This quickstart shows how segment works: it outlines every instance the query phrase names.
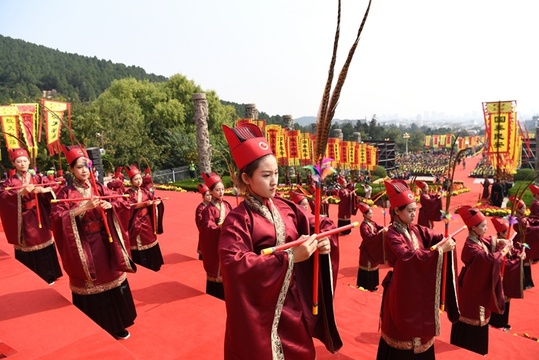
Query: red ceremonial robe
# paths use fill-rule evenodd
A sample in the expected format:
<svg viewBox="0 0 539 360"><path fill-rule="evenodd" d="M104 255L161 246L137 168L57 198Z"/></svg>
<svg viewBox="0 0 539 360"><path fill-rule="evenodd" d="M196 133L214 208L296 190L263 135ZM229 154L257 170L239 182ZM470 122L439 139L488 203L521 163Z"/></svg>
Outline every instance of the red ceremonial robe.
<svg viewBox="0 0 539 360"><path fill-rule="evenodd" d="M113 179L107 183L107 187L115 193L119 195L123 195L126 191L124 183L121 179Z"/></svg>
<svg viewBox="0 0 539 360"><path fill-rule="evenodd" d="M420 198L420 202L421 206L419 210L418 219L418 225L426 226L432 229L433 227L432 221L440 221L442 215L440 211L442 208L442 203L441 196L435 194L421 193Z"/></svg>
<svg viewBox="0 0 539 360"><path fill-rule="evenodd" d="M360 251L359 264L360 268L369 271L377 269L379 265L385 263L384 247L383 240L384 236L383 232L378 232L384 227L377 224L373 221L364 220L360 226L360 233L362 238L362 242L360 246Z"/></svg>
<svg viewBox="0 0 539 360"><path fill-rule="evenodd" d="M0 191L0 216L4 225L4 229L8 243L14 245L15 249L26 251L31 251L38 250L53 244L51 229L50 215L51 201L55 194L51 192L37 194L37 205L34 194L20 195L20 189L10 190L5 190L5 188L23 186L23 182L19 173L5 180ZM31 176L28 172L27 175L36 184L53 183L45 177L38 175ZM42 227L39 229L37 209L38 205Z"/></svg>
<svg viewBox="0 0 539 360"><path fill-rule="evenodd" d="M314 359L316 355L312 337L319 338L330 352L337 351L342 345L333 317L333 294L338 271L338 257L337 234L330 237L332 248L330 255L320 255L319 300L319 315L312 315L312 300L313 258L294 264L290 249L267 256L259 254L262 249L297 240L301 235L313 233L314 217L292 202L276 196L273 200L273 212L256 200L249 197L230 213L224 222L219 240L219 248L225 293L227 314L225 340L225 359L249 359L270 360L282 354L285 359ZM320 231L325 231L334 227L332 220L321 218Z"/></svg>
<svg viewBox="0 0 539 360"><path fill-rule="evenodd" d="M461 258L464 265L459 275L458 284L458 289L459 309L461 314L459 321L470 325L479 326L483 326L488 324L491 312L503 313L505 306L502 285L502 281L500 273L503 259L500 251L492 252L492 238L478 237L470 234L466 240L462 251Z"/></svg>
<svg viewBox="0 0 539 360"><path fill-rule="evenodd" d="M133 206L133 212L129 224L128 233L129 231L130 246L132 250L145 250L154 247L158 242L156 234L163 234L163 220L164 206L162 201L159 205L144 207L136 209ZM148 190L140 188L140 189L131 188L126 192L129 196L128 201L133 204L154 200L154 195ZM153 213L155 210L155 218Z"/></svg>
<svg viewBox="0 0 539 360"><path fill-rule="evenodd" d="M199 234L199 244L203 259L203 265L207 275L207 280L215 282L220 282L222 281L218 251L218 242L222 223L233 207L225 200L219 202L212 200L204 209L202 212L202 219Z"/></svg>
<svg viewBox="0 0 539 360"><path fill-rule="evenodd" d="M525 250L527 259L532 260L539 258L539 225L536 219L532 219L525 217L518 217L518 223L514 224L513 227L516 233L517 233L513 242L524 243L528 244L529 248Z"/></svg>
<svg viewBox="0 0 539 360"><path fill-rule="evenodd" d="M539 201L535 199L534 199L531 205L530 206L530 217L537 218L539 218Z"/></svg>
<svg viewBox="0 0 539 360"><path fill-rule="evenodd" d="M391 348L403 350L412 350L416 353L421 353L426 351L433 345L434 339L440 332L440 321L439 316L443 255L441 248L431 251L430 247L443 239L443 235L435 233L429 228L413 224L407 226L396 219L390 226L385 236L385 250L388 263L394 269L386 277L383 282L384 290L381 319L382 337ZM454 278L448 280L446 284L446 294L455 293ZM449 317L455 316L450 313L451 309L456 309L456 305L448 302L456 297L446 295ZM448 274L454 274L454 262L448 252Z"/></svg>
<svg viewBox="0 0 539 360"><path fill-rule="evenodd" d="M70 287L73 293L81 295L97 294L118 287L126 278L125 271L136 272L136 267L129 257L129 251L126 247L128 240L128 234L121 224L117 214L117 209L129 207L123 199L112 199L113 209L105 210L112 239L110 243L104 228L100 210L97 208L75 217L71 212L83 202L79 201L53 203L51 215L53 223L53 230L64 269L68 273L70 280ZM58 195L58 199L73 199L91 196L91 187L84 188L68 185ZM98 183L98 192L100 196L114 195L109 189Z"/></svg>

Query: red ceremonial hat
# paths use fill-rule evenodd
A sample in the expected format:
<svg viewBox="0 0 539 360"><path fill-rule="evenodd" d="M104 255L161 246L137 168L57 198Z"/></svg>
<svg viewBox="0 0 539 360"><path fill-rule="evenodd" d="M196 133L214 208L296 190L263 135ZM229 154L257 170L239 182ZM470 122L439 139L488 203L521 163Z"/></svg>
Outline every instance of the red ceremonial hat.
<svg viewBox="0 0 539 360"><path fill-rule="evenodd" d="M151 174L151 170L149 167L145 169L144 172L146 175Z"/></svg>
<svg viewBox="0 0 539 360"><path fill-rule="evenodd" d="M416 186L423 190L428 186L426 182L418 180L416 180L415 183Z"/></svg>
<svg viewBox="0 0 539 360"><path fill-rule="evenodd" d="M343 185L346 181L346 179L344 177L340 176L338 178L337 176L337 181L339 185Z"/></svg>
<svg viewBox="0 0 539 360"><path fill-rule="evenodd" d="M57 170L57 175L58 177L63 176L64 172L61 168L60 170Z"/></svg>
<svg viewBox="0 0 539 360"><path fill-rule="evenodd" d="M120 178L122 175L123 177L122 172L122 167L117 167L115 172L114 173L114 177L116 178Z"/></svg>
<svg viewBox="0 0 539 360"><path fill-rule="evenodd" d="M458 207L457 212L461 217L467 227L470 228L477 225L486 219L486 217L479 210L468 205Z"/></svg>
<svg viewBox="0 0 539 360"><path fill-rule="evenodd" d="M132 165L124 167L127 175L128 175L129 179L131 179L135 176L141 173L140 172L140 171L136 165Z"/></svg>
<svg viewBox="0 0 539 360"><path fill-rule="evenodd" d="M510 196L509 199L512 204L515 204L516 202L516 208L519 209L525 206L525 205L524 201L514 196Z"/></svg>
<svg viewBox="0 0 539 360"><path fill-rule="evenodd" d="M391 181L385 181L384 183L389 200L390 204L392 208L398 208L409 204L415 202L414 195L403 180L393 180Z"/></svg>
<svg viewBox="0 0 539 360"><path fill-rule="evenodd" d="M15 175L16 173L16 169L9 169L8 172L9 177L11 177Z"/></svg>
<svg viewBox="0 0 539 360"><path fill-rule="evenodd" d="M501 233L509 229L509 222L505 219L501 217L492 217L491 220L497 233Z"/></svg>
<svg viewBox="0 0 539 360"><path fill-rule="evenodd" d="M304 195L295 191L290 191L289 194L290 198L294 203L298 204L306 198Z"/></svg>
<svg viewBox="0 0 539 360"><path fill-rule="evenodd" d="M233 128L229 128L227 125L222 125L223 130L229 146L233 158L239 170L241 170L250 163L266 155L273 154L273 153L266 139L257 125L249 123Z"/></svg>
<svg viewBox="0 0 539 360"><path fill-rule="evenodd" d="M85 149L77 145L66 146L62 145L62 151L64 155L66 158L67 163L70 165L76 160L81 157L85 157L88 158L88 155Z"/></svg>
<svg viewBox="0 0 539 360"><path fill-rule="evenodd" d="M532 193L534 196L538 194L539 192L539 186L535 185L536 184L533 184L529 185L529 188Z"/></svg>
<svg viewBox="0 0 539 360"><path fill-rule="evenodd" d="M24 156L28 158L29 159L28 151L22 148L18 148L16 149L11 149L9 150L9 154L11 162L13 162L19 157Z"/></svg>
<svg viewBox="0 0 539 360"><path fill-rule="evenodd" d="M207 187L205 184L198 184L198 191L202 194L204 195L207 191L209 191L208 185Z"/></svg>
<svg viewBox="0 0 539 360"><path fill-rule="evenodd" d="M201 173L203 179L205 184L208 188L209 189L215 184L222 181L219 175L213 172L211 173Z"/></svg>
<svg viewBox="0 0 539 360"><path fill-rule="evenodd" d="M363 214L367 213L371 208L370 207L368 204L361 202L358 205L360 212Z"/></svg>

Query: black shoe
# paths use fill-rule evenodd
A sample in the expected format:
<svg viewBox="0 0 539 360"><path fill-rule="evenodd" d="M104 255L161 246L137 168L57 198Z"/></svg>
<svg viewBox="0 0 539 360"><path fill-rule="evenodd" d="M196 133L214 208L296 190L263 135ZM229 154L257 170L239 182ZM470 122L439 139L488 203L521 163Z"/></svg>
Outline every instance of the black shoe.
<svg viewBox="0 0 539 360"><path fill-rule="evenodd" d="M127 330L123 329L125 330L116 333L115 335L116 339L125 340L129 338L130 337L130 333Z"/></svg>

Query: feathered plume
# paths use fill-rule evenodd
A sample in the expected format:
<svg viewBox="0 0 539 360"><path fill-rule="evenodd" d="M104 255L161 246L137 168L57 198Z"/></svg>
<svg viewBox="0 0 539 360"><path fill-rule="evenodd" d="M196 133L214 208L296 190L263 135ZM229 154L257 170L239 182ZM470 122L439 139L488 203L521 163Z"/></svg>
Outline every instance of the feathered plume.
<svg viewBox="0 0 539 360"><path fill-rule="evenodd" d="M316 136L316 142L315 161L318 163L324 157L332 121L338 102L348 71L351 62L370 9L372 0L370 0L366 10L355 40L349 51L348 56L342 68L332 93L331 88L333 80L338 45L340 32L341 6L341 1L339 0L338 5L338 10L337 25L336 29L332 56L328 73L328 78L324 90L323 95L318 114Z"/></svg>

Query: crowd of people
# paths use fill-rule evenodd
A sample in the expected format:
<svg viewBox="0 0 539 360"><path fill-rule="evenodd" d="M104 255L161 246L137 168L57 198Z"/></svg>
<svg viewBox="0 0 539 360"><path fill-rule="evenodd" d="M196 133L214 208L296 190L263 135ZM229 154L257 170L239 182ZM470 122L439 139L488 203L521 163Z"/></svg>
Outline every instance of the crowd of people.
<svg viewBox="0 0 539 360"><path fill-rule="evenodd" d="M441 196L424 181L407 182L399 178L386 180L384 184L389 204L388 218L381 225L374 221L372 208L359 198L355 181L341 173L335 177L336 187L325 190L319 205L314 199L323 187L311 177L307 192L303 187L291 188L288 200L278 194L279 172L276 159L257 125L246 124L236 128L222 127L238 172L236 181L245 199L235 208L224 199L224 187L221 177L214 172L201 174L203 181L197 188L203 199L196 209L194 218L199 234L196 251L206 274L206 293L224 301L227 314L224 350L226 359L250 359L254 353L261 359L315 359L316 355L314 339L320 340L331 353L343 347L336 321L333 298L339 267L339 238L350 234L350 225L354 216L362 215L356 286L366 291L377 292L383 286L377 359L435 359L434 338L440 334L440 308L444 307L451 324L451 343L483 355L488 354L488 325L508 330L510 299L523 297L523 291L534 286L530 267L539 257L539 251L525 251L524 242L538 250L539 232L539 187L529 186L535 197L530 216L526 216L526 206L522 200L513 197L517 221L513 225L503 218L491 218L497 237L485 237L488 221L480 211L469 205L456 209L469 233L458 263L454 239L434 231L433 223L441 220ZM15 247L15 257L51 285L62 274L57 253L69 280L73 303L116 339L126 339L137 315L126 274L136 271L137 264L158 272L164 262L156 235L163 232L164 204L154 193L150 171L142 172L134 165L118 168L106 186L96 181L91 161L82 147L62 147L72 179L68 184L61 173L44 176L33 175L29 169L30 157L24 148L9 152L14 170L0 188L0 213L8 241ZM430 158L416 154L400 158L402 170L412 173L442 174L448 170L446 153L442 152ZM339 199L336 225L329 217L329 207L323 196L333 196ZM391 269L381 282L379 276L380 265ZM332 234L321 237L316 234L342 227ZM489 198L496 191L484 185ZM131 184L126 189L124 171ZM319 293L312 294L316 283ZM4 225L18 222L18 227Z"/></svg>

